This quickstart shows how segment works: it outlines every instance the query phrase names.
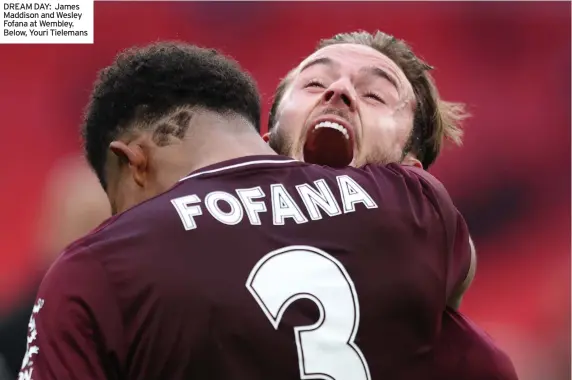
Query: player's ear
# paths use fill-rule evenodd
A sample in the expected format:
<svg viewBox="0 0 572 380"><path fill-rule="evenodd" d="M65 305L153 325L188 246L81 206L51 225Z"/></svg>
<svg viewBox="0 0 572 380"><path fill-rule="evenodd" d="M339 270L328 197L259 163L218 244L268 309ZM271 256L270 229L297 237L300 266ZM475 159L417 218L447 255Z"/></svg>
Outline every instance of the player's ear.
<svg viewBox="0 0 572 380"><path fill-rule="evenodd" d="M268 132L266 133L265 133L262 137L264 141L268 143L268 142L270 139L271 133L273 132Z"/></svg>
<svg viewBox="0 0 572 380"><path fill-rule="evenodd" d="M422 164L415 156L410 153L408 153L404 158L401 163L401 164L405 165L414 166L420 169L423 169L423 165Z"/></svg>
<svg viewBox="0 0 572 380"><path fill-rule="evenodd" d="M139 186L143 187L145 182L147 165L147 158L141 146L134 142L127 144L122 141L117 140L111 142L109 146L112 153L117 156L120 164L125 164L130 172L134 180Z"/></svg>

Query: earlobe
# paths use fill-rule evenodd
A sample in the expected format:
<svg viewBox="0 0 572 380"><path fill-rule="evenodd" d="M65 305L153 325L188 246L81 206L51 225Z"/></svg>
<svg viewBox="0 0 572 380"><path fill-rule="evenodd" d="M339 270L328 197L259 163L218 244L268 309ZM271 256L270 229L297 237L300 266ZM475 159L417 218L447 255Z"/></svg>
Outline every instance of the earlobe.
<svg viewBox="0 0 572 380"><path fill-rule="evenodd" d="M271 132L266 132L268 133L265 133L262 137L264 141L268 143L269 139L270 141Z"/></svg>
<svg viewBox="0 0 572 380"><path fill-rule="evenodd" d="M140 145L135 143L131 143L128 145L121 141L114 141L110 143L109 147L111 151L118 159L120 163L127 165L135 182L142 187L144 186L147 168L147 159Z"/></svg>
<svg viewBox="0 0 572 380"><path fill-rule="evenodd" d="M412 163L412 166L414 166L420 169L423 169L423 165L422 164L419 160L415 159L414 159Z"/></svg>
<svg viewBox="0 0 572 380"><path fill-rule="evenodd" d="M416 158L410 154L407 154L403 160L402 159L402 164L405 165L412 166L416 167L420 169L423 169L423 166L421 162Z"/></svg>

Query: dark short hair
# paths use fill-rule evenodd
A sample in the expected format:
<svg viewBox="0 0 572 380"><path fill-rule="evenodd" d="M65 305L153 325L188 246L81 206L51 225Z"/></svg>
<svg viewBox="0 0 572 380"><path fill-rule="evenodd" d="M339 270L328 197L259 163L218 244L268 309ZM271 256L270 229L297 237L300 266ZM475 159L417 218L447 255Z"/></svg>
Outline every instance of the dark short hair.
<svg viewBox="0 0 572 380"><path fill-rule="evenodd" d="M177 42L160 42L141 48L130 48L120 53L112 64L100 71L85 113L82 129L85 153L88 161L97 175L102 186L106 190L107 184L104 172L109 144L123 134L137 128L148 128L159 134L181 135L181 130L175 131L157 122L184 107L200 107L222 113L235 113L246 118L260 132L260 97L255 82L247 73L243 72L237 63L214 50ZM185 116L178 115L179 122L185 122Z"/></svg>
<svg viewBox="0 0 572 380"><path fill-rule="evenodd" d="M416 99L413 128L411 136L405 150L414 153L426 169L434 162L439 154L445 139L449 140L458 145L462 143L462 135L461 122L469 116L465 111L464 104L445 101L441 99L434 81L429 72L434 68L415 55L410 46L403 40L397 39L391 35L378 31L373 34L360 31L356 32L338 34L331 38L321 40L316 47L316 51L325 47L338 44L356 44L370 47L385 55L400 67L411 84L413 88ZM279 84L275 93L269 117L269 131L275 126L279 104L290 82L292 70Z"/></svg>

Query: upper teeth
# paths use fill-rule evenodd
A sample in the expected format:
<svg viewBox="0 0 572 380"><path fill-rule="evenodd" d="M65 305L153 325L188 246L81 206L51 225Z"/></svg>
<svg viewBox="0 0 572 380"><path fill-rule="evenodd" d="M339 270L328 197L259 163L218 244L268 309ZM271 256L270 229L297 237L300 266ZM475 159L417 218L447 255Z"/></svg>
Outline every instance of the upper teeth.
<svg viewBox="0 0 572 380"><path fill-rule="evenodd" d="M349 139L349 135L347 129L343 126L337 123L328 121L324 121L316 125L315 130L317 129L326 127L327 128L331 128L339 131L342 132L346 139Z"/></svg>

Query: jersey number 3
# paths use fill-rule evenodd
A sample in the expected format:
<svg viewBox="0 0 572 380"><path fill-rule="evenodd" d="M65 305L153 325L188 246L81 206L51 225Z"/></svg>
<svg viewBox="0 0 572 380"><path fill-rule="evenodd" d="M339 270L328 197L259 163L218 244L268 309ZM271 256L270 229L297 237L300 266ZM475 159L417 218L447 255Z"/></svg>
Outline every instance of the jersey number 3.
<svg viewBox="0 0 572 380"><path fill-rule="evenodd" d="M371 380L368 365L362 353L355 343L355 337L359 326L360 316L359 302L353 282L345 269L339 261L325 252L309 246L290 246L269 253L256 264L249 275L246 286L260 306L272 325L277 329L285 311L296 299L307 298L316 303L320 312L320 318L315 324L308 326L299 326L294 328L299 361L300 379L354 380Z"/></svg>

